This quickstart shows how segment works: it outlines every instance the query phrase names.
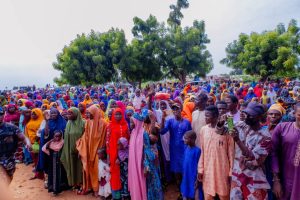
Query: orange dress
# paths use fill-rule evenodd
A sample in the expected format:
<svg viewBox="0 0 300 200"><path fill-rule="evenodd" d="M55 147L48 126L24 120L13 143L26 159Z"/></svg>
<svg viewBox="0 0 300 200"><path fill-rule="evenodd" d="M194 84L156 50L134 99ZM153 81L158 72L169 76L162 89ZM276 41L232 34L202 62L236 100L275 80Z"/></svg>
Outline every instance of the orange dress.
<svg viewBox="0 0 300 200"><path fill-rule="evenodd" d="M83 186L84 192L92 188L94 192L97 192L99 188L98 177L98 160L97 149L105 147L105 141L107 129L107 123L101 117L100 109L95 105L93 105L87 109L94 117L92 120L88 119L85 124L85 130L83 136L77 141L76 146L82 161L83 167Z"/></svg>

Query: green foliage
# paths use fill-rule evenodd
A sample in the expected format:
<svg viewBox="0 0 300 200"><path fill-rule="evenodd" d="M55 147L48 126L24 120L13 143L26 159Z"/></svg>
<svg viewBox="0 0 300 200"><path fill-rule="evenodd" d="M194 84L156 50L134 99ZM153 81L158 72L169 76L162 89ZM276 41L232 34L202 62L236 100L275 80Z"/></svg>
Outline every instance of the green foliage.
<svg viewBox="0 0 300 200"><path fill-rule="evenodd" d="M126 46L125 33L117 29L112 29L104 33L96 33L93 29L89 35L81 34L67 46L65 46L62 52L57 55L57 61L53 64L54 68L62 72L61 77L55 80L59 85L66 82L72 85L77 85L79 84L84 85L101 84L112 80L116 72L116 69L124 54Z"/></svg>
<svg viewBox="0 0 300 200"><path fill-rule="evenodd" d="M184 17L181 11L181 9L186 8L190 7L189 6L188 0L177 0L177 1L176 5L172 4L173 5L170 5L171 12L169 13L168 24L171 26L179 26L181 25L181 21L183 18Z"/></svg>
<svg viewBox="0 0 300 200"><path fill-rule="evenodd" d="M118 79L120 71L123 78L132 83L137 82L141 85L142 82L160 80L163 76L167 76L178 79L182 82L185 82L187 76L192 74L204 77L213 67L211 55L205 46L210 42L205 31L205 25L204 21L194 21L193 26L189 27L181 27L181 21L183 17L181 10L189 7L188 0L177 0L176 4L170 6L171 10L168 21L168 27L163 23L158 22L155 16L150 15L145 21L137 17L133 18L134 24L132 29L132 33L134 37L131 43L127 44L123 30L112 29L107 32L101 33L97 33L93 31L87 35L84 34L80 35L67 46L65 46L62 52L57 55L57 61L53 63L53 67L61 72L61 77L55 79L55 83L62 84L68 83L72 85L86 85L99 84Z"/></svg>
<svg viewBox="0 0 300 200"><path fill-rule="evenodd" d="M152 80L156 81L160 79L162 75L159 62L157 58L158 54L161 44L161 35L164 30L164 25L159 23L154 16L150 15L148 19L145 21L137 17L133 18L134 24L132 31L134 38L130 44L126 48L126 52L119 67L122 73L122 76L129 82L139 82L139 83Z"/></svg>
<svg viewBox="0 0 300 200"><path fill-rule="evenodd" d="M250 75L258 75L264 79L271 76L282 77L296 75L299 71L300 37L300 30L295 20L291 20L287 29L286 30L283 24L279 24L273 31L266 31L260 34L258 33L251 33L250 35L240 34L239 38L228 45L226 49L226 58L222 59L221 63L226 65L236 70L241 70Z"/></svg>
<svg viewBox="0 0 300 200"><path fill-rule="evenodd" d="M205 32L205 21L194 21L193 26L182 28L180 25L175 28L168 29L167 33L164 40L163 49L160 56L164 72L168 75L172 77L178 78L183 84L186 80L186 76L192 74L204 77L213 67L211 55L206 46L210 41L207 36Z"/></svg>

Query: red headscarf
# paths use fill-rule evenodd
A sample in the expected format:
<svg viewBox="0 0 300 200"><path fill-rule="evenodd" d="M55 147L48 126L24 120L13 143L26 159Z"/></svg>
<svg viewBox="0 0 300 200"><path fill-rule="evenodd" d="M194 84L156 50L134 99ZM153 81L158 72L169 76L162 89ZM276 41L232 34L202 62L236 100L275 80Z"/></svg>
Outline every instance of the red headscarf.
<svg viewBox="0 0 300 200"><path fill-rule="evenodd" d="M25 105L27 108L33 107L34 108L35 107L33 102L31 101L27 101L26 100Z"/></svg>
<svg viewBox="0 0 300 200"><path fill-rule="evenodd" d="M122 137L129 139L129 132L128 125L125 119L124 114L121 109L122 108L116 108L113 112L112 117L111 124L110 122L108 134L107 136L108 138L107 152L109 156L111 167L111 184L112 190L119 190L121 189L120 170L120 166L115 163L118 158L118 140ZM121 113L122 117L123 118L119 121L118 122L115 118L115 113L118 113L117 112Z"/></svg>
<svg viewBox="0 0 300 200"><path fill-rule="evenodd" d="M126 112L126 107L122 101L116 101L116 103L118 107L119 108L120 108L123 114Z"/></svg>
<svg viewBox="0 0 300 200"><path fill-rule="evenodd" d="M74 103L72 100L68 100L67 102L67 106L70 108L71 107L71 103L75 104Z"/></svg>
<svg viewBox="0 0 300 200"><path fill-rule="evenodd" d="M17 124L19 121L20 117L20 113L18 111L18 107L14 104L8 104L7 109L7 111L4 117L4 122L11 122L15 124ZM15 109L15 111L13 112L9 112L10 107L11 108L14 107Z"/></svg>

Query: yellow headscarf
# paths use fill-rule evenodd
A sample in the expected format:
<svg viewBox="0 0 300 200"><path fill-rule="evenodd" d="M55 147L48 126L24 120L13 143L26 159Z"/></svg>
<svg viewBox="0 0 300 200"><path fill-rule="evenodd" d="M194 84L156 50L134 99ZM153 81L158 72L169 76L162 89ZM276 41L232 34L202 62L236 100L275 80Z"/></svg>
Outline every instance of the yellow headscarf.
<svg viewBox="0 0 300 200"><path fill-rule="evenodd" d="M283 115L287 112L286 111L281 105L277 103L278 104L274 104L269 108L269 112L271 110L276 110L280 112L282 116Z"/></svg>
<svg viewBox="0 0 300 200"><path fill-rule="evenodd" d="M37 134L38 129L39 129L42 122L44 118L43 119L43 114L41 109L37 108L34 109L33 108L31 112L36 114L37 115L37 119L30 119L30 120L26 126L25 130L25 134L29 139L32 145L36 140Z"/></svg>

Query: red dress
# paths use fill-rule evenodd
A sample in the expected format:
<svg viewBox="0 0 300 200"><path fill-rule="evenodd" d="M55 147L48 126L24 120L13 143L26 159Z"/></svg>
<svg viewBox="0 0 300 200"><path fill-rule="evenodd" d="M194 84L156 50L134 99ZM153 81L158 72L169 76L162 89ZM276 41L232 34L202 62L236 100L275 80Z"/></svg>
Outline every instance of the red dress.
<svg viewBox="0 0 300 200"><path fill-rule="evenodd" d="M122 137L129 139L129 132L128 125L125 119L124 114L120 108L116 108L113 113L112 115L112 119L108 129L107 148L107 153L109 157L111 174L111 186L112 190L116 191L121 189L122 188L120 176L121 176L120 171L120 165L115 163L118 157L118 140ZM121 121L117 122L114 116L116 112L120 112L122 114L122 118Z"/></svg>

